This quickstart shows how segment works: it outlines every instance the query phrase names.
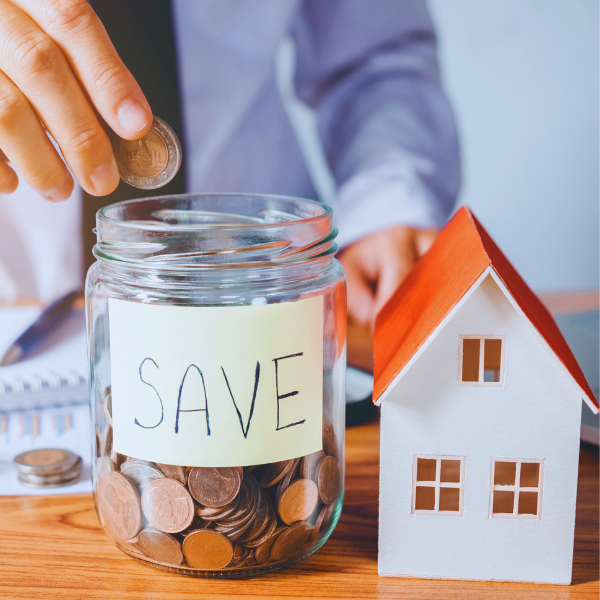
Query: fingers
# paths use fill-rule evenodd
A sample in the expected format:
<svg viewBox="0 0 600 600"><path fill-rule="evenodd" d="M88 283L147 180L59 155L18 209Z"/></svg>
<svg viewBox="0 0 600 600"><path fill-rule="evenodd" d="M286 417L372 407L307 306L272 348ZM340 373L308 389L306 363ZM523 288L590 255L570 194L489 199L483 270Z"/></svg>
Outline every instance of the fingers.
<svg viewBox="0 0 600 600"><path fill-rule="evenodd" d="M379 274L377 282L372 318L374 323L377 314L391 297L410 271L417 259L412 232L404 228L396 228L388 233L386 242L378 246L378 256Z"/></svg>
<svg viewBox="0 0 600 600"><path fill-rule="evenodd" d="M8 0L0 0L0 39L4 40L0 47L0 68L24 94L34 108L42 122L57 142L64 157L84 189L93 195L105 195L114 190L119 182L119 175L109 139L101 125L60 48L23 12ZM21 171L25 179L35 179L40 173ZM3 142L2 147L12 161L11 150ZM17 143L25 145L22 135L17 141L10 141L13 146Z"/></svg>
<svg viewBox="0 0 600 600"><path fill-rule="evenodd" d="M18 185L18 178L15 172L4 162L0 162L0 194L9 194L15 191Z"/></svg>
<svg viewBox="0 0 600 600"><path fill-rule="evenodd" d="M417 254L419 257L423 255L428 250L435 240L440 233L436 230L414 230L415 236L415 246Z"/></svg>
<svg viewBox="0 0 600 600"><path fill-rule="evenodd" d="M346 272L348 295L348 311L350 319L360 325L367 324L374 328L376 316L392 296L409 273L419 256L427 250L437 235L436 231L422 231L402 226L398 226L377 233L359 240L343 251L339 259Z"/></svg>
<svg viewBox="0 0 600 600"><path fill-rule="evenodd" d="M348 306L348 314L351 320L360 325L370 324L372 320L374 312L374 297L373 292L364 277L364 274L357 270L350 269L346 272L347 276Z"/></svg>
<svg viewBox="0 0 600 600"><path fill-rule="evenodd" d="M37 190L45 199L56 201L64 200L69 197L73 188L73 180L62 160L53 146L28 100L6 75L0 72L0 146L3 150L3 154L18 169L30 186ZM0 188L7 194L12 186L16 187L18 181L12 170L3 161L0 165ZM10 178L10 173L14 174L14 179Z"/></svg>
<svg viewBox="0 0 600 600"><path fill-rule="evenodd" d="M374 295L373 291L369 282L369 278L365 270L364 262L361 258L360 248L358 248L353 245L341 254L340 259L346 275L348 316L349 320L360 325L365 325L370 323L373 311Z"/></svg>
<svg viewBox="0 0 600 600"><path fill-rule="evenodd" d="M128 139L138 139L147 133L152 123L152 112L138 84L120 59L101 22L86 0L12 0L33 19L44 32L54 40L67 58L75 74L89 95L94 105L102 117L119 136Z"/></svg>

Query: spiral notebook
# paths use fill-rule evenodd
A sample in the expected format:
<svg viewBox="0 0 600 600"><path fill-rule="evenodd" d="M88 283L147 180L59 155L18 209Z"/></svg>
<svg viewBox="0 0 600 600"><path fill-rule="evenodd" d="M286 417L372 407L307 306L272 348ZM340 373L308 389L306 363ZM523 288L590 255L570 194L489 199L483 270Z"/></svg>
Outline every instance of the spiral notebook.
<svg viewBox="0 0 600 600"><path fill-rule="evenodd" d="M86 342L85 331L85 316L83 310L73 310L70 314L29 357L13 365L0 367L0 413L31 410L71 405L88 403ZM3 355L6 350L25 329L34 322L41 312L36 306L0 308L0 355Z"/></svg>

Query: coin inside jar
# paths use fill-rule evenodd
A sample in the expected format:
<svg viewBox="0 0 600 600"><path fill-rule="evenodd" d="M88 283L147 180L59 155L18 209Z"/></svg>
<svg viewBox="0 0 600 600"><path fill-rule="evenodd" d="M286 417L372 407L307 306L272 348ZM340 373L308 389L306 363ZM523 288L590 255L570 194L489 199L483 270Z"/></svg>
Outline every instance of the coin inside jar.
<svg viewBox="0 0 600 600"><path fill-rule="evenodd" d="M298 548L302 547L309 539L312 531L311 526L307 523L302 521L292 524L279 534L271 549L271 559L277 561L284 560L293 556L298 553Z"/></svg>
<svg viewBox="0 0 600 600"><path fill-rule="evenodd" d="M341 489L341 472L337 459L320 451L304 457L250 467L194 467L156 463L124 455L119 462L103 456L96 465L96 480L121 476L138 494L138 509L147 521L139 522L137 533L130 538L131 531L124 531L123 523L127 510L117 491L108 489L106 483L97 483L100 521L109 534L128 554L175 567L186 565L191 569L207 570L243 570L302 557L329 531L329 527ZM333 497L333 501L325 506L321 503ZM187 482L184 486L178 478ZM167 472L174 477L165 477Z"/></svg>
<svg viewBox="0 0 600 600"><path fill-rule="evenodd" d="M263 543L256 548L255 553L255 558L258 564L267 564L271 559L271 550L274 543L280 534L287 529L287 527L281 526L276 529Z"/></svg>
<svg viewBox="0 0 600 600"><path fill-rule="evenodd" d="M157 479L163 479L163 474L159 470L141 461L129 460L120 465L120 471L131 479L137 486L141 495L144 491L148 484Z"/></svg>
<svg viewBox="0 0 600 600"><path fill-rule="evenodd" d="M191 531L185 538L182 545L184 554L190 567L205 570L221 569L228 565L233 556L233 546L227 537L219 533L204 529Z"/></svg>
<svg viewBox="0 0 600 600"><path fill-rule="evenodd" d="M143 513L153 527L167 533L175 533L185 530L192 522L194 518L194 506L192 498L184 486L177 481L165 478L155 480L149 483L144 490L141 501Z"/></svg>
<svg viewBox="0 0 600 600"><path fill-rule="evenodd" d="M148 528L141 531L138 536L138 544L147 557L159 562L178 565L183 562L183 554L181 544L171 535L158 530Z"/></svg>
<svg viewBox="0 0 600 600"><path fill-rule="evenodd" d="M137 140L126 140L114 135L112 139L113 149L121 178L127 183L135 187L143 189L154 189L164 186L175 177L181 165L182 151L180 143L174 131L160 118L154 117L151 129L145 136Z"/></svg>
<svg viewBox="0 0 600 600"><path fill-rule="evenodd" d="M289 524L305 520L312 514L316 507L318 502L319 496L318 488L314 481L306 479L298 479L291 484L282 494L277 507L280 518L284 523Z"/></svg>
<svg viewBox="0 0 600 600"><path fill-rule="evenodd" d="M303 478L310 479L314 479L315 472L318 464L321 459L325 456L325 453L321 450L310 454L302 458L300 470Z"/></svg>
<svg viewBox="0 0 600 600"><path fill-rule="evenodd" d="M337 496L339 492L341 484L341 476L337 460L332 456L325 456L319 463L317 467L315 476L318 486L319 496L324 504L329 504L333 502Z"/></svg>
<svg viewBox="0 0 600 600"><path fill-rule="evenodd" d="M240 489L242 479L241 474L239 469L234 467L214 468L195 467L190 472L188 478L188 487L194 499L204 506L215 508L224 506L233 500L237 495Z"/></svg>
<svg viewBox="0 0 600 600"><path fill-rule="evenodd" d="M142 518L139 495L132 481L124 475L116 471L110 471L100 481L98 487L98 494L99 510L104 521L109 523L112 532L119 540L128 540L134 538L140 531L142 524Z"/></svg>
<svg viewBox="0 0 600 600"><path fill-rule="evenodd" d="M271 487L280 481L294 466L294 460L288 460L272 463L268 466L262 477L260 484L263 487Z"/></svg>
<svg viewBox="0 0 600 600"><path fill-rule="evenodd" d="M160 463L155 463L156 468L167 478L176 480L185 485L187 476L186 475L186 471L184 467L176 465L172 465Z"/></svg>

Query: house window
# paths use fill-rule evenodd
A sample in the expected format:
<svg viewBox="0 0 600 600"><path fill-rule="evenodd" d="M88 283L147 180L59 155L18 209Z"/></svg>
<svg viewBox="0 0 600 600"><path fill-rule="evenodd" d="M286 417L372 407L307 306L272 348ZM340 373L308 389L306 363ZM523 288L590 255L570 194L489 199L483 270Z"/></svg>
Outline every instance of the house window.
<svg viewBox="0 0 600 600"><path fill-rule="evenodd" d="M504 358L505 338L501 336L466 336L460 336L459 359L459 379L461 383L469 385L481 385L498 386L503 384Z"/></svg>
<svg viewBox="0 0 600 600"><path fill-rule="evenodd" d="M533 459L515 459L493 458L492 463L492 488L490 496L490 517L498 518L541 519L541 512L542 481L544 461Z"/></svg>
<svg viewBox="0 0 600 600"><path fill-rule="evenodd" d="M412 514L425 514L462 516L463 508L464 482L464 472L465 458L459 456L415 455L413 463L413 481Z"/></svg>

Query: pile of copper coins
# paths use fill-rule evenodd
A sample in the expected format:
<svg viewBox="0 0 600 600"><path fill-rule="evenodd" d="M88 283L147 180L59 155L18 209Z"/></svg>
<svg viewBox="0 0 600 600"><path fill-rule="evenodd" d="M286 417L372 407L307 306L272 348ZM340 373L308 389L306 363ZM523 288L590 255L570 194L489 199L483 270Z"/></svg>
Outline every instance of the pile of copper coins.
<svg viewBox="0 0 600 600"><path fill-rule="evenodd" d="M338 462L335 432L331 423L325 420L323 430L323 450L300 458L258 466L208 468L159 464L123 456L112 451L111 444L106 445L104 455L98 458L95 475L98 512L103 526L111 538L127 552L141 559L172 568L212 571L247 569L255 570L303 557L318 548L318 542L327 536L342 489L342 471Z"/></svg>
<svg viewBox="0 0 600 600"><path fill-rule="evenodd" d="M79 456L67 450L55 448L45 448L23 452L14 458L14 464L17 469L19 481L26 487L37 488L51 488L67 486L77 482L81 477L82 460Z"/></svg>

